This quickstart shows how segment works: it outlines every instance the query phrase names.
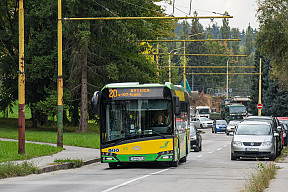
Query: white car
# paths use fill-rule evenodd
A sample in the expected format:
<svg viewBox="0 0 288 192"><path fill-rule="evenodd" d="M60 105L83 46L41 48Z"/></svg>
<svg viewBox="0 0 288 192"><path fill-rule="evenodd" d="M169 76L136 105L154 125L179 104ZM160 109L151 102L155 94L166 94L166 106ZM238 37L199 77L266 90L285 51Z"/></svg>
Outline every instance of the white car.
<svg viewBox="0 0 288 192"><path fill-rule="evenodd" d="M195 117L192 117L191 119L191 123L193 123L196 128L196 129L200 128L200 122L199 118Z"/></svg>
<svg viewBox="0 0 288 192"><path fill-rule="evenodd" d="M199 118L200 122L200 128L212 128L213 126L213 120L209 119L205 117L201 117Z"/></svg>
<svg viewBox="0 0 288 192"><path fill-rule="evenodd" d="M240 121L234 120L233 120L229 122L226 129L226 134L228 135L231 133L229 132L234 132L235 128L236 127L239 122L240 124Z"/></svg>

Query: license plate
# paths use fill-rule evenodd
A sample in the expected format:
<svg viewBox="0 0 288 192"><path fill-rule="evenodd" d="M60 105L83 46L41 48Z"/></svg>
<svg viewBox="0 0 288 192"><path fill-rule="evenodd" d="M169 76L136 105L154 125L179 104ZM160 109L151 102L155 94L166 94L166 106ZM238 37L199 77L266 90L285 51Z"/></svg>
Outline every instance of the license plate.
<svg viewBox="0 0 288 192"><path fill-rule="evenodd" d="M246 151L259 151L259 149L257 148L246 148Z"/></svg>
<svg viewBox="0 0 288 192"><path fill-rule="evenodd" d="M134 157L129 157L129 160L132 161L144 161L145 159L145 157L143 156L138 156Z"/></svg>

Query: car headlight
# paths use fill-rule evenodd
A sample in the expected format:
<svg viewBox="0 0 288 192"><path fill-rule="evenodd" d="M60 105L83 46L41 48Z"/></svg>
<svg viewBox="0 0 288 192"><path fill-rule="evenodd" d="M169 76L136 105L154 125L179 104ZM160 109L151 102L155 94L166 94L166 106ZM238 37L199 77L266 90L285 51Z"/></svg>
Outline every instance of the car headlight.
<svg viewBox="0 0 288 192"><path fill-rule="evenodd" d="M271 146L272 144L272 142L270 141L266 141L262 143L262 146Z"/></svg>
<svg viewBox="0 0 288 192"><path fill-rule="evenodd" d="M233 141L233 146L242 146L243 145L242 142L238 141Z"/></svg>

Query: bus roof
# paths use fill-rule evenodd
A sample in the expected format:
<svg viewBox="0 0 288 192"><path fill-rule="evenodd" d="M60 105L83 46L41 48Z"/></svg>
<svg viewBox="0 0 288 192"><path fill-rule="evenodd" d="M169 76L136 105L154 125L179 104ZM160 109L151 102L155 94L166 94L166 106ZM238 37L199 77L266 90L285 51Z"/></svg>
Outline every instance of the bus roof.
<svg viewBox="0 0 288 192"><path fill-rule="evenodd" d="M173 85L173 84L169 82L165 82L165 84L154 83L148 84L141 84L138 82L126 82L124 83L113 83L105 85L102 89L102 90L106 88L135 88L152 87L168 87L169 89L181 91L185 92L185 88L180 85Z"/></svg>

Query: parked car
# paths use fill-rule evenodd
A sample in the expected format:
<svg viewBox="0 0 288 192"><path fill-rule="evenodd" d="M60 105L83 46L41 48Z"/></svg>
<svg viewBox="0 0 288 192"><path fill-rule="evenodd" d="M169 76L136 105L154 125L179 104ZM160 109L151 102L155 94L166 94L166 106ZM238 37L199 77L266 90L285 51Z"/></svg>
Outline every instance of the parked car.
<svg viewBox="0 0 288 192"><path fill-rule="evenodd" d="M234 132L235 128L240 121L234 120L233 120L229 122L226 129L226 134L228 135L232 132Z"/></svg>
<svg viewBox="0 0 288 192"><path fill-rule="evenodd" d="M283 138L284 142L284 146L287 146L288 142L288 125L285 123L281 123L282 128L283 126L284 131Z"/></svg>
<svg viewBox="0 0 288 192"><path fill-rule="evenodd" d="M286 145L287 147L288 141L288 117L277 117L277 118L279 121L284 130L283 137L284 142L283 142L285 147Z"/></svg>
<svg viewBox="0 0 288 192"><path fill-rule="evenodd" d="M195 153L196 152L202 151L202 137L200 133L201 133L201 131L197 129L194 125L194 124L191 123L190 126L190 135L191 149L194 149Z"/></svg>
<svg viewBox="0 0 288 192"><path fill-rule="evenodd" d="M226 132L227 124L226 120L215 120L213 124L212 131L212 133L222 132Z"/></svg>
<svg viewBox="0 0 288 192"><path fill-rule="evenodd" d="M268 122L272 125L272 129L273 131L278 133L278 136L276 141L277 147L277 156L280 155L283 148L283 133L280 124L279 120L275 117L271 116L249 116L245 117L244 121L263 121Z"/></svg>
<svg viewBox="0 0 288 192"><path fill-rule="evenodd" d="M231 142L231 160L235 160L242 157L268 158L271 160L275 160L277 153L276 138L278 137L278 133L273 131L271 124L269 122L251 121L243 121L237 125L236 129L234 133L233 138Z"/></svg>
<svg viewBox="0 0 288 192"><path fill-rule="evenodd" d="M200 122L199 118L195 117L192 117L191 119L191 123L193 123L195 125L196 129L200 128Z"/></svg>
<svg viewBox="0 0 288 192"><path fill-rule="evenodd" d="M212 128L213 126L213 120L209 119L205 117L201 117L199 118L200 122L200 128Z"/></svg>

